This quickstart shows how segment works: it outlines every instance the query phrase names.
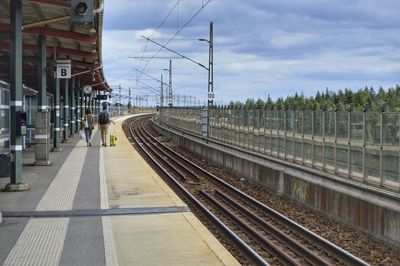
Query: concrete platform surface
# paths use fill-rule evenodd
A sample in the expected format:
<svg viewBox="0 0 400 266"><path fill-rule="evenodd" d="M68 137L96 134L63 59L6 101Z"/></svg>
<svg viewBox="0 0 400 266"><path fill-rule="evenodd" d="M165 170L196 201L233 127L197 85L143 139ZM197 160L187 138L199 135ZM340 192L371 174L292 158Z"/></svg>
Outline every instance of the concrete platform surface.
<svg viewBox="0 0 400 266"><path fill-rule="evenodd" d="M115 118L115 131L117 135L117 147L101 147L99 133L96 128L91 147L86 147L85 141L77 138L70 138L68 143L61 144L63 152L52 152L50 156L51 166L33 166L34 150L24 151L24 165L23 170L24 180L31 189L25 192L5 192L4 187L8 180L0 178L0 210L3 214L3 221L0 225L0 264L5 265L240 265L190 211L187 207L139 155L124 135L121 125L128 116ZM114 131L112 124L110 130Z"/></svg>

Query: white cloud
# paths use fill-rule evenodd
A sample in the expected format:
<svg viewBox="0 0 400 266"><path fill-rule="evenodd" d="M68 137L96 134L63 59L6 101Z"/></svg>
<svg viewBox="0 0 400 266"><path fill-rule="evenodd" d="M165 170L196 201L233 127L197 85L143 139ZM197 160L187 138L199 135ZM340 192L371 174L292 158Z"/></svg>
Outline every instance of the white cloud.
<svg viewBox="0 0 400 266"><path fill-rule="evenodd" d="M370 0L306 0L298 1L284 0L276 1L254 0L245 1L235 0L214 0L170 43L168 47L206 66L208 59L208 49L206 43L197 42L197 38L208 38L209 21L214 21L214 86L217 99L230 100L263 97L267 94L277 97L303 91L307 96L327 87L336 90L346 88L358 89L365 86L393 86L397 83L400 72L400 41L398 37L400 33L400 18L396 13L400 6L400 2L395 0L374 1ZM136 83L127 79L139 76L133 69L137 67L158 78L162 74L166 80L168 75L163 69L168 67L168 60L154 59L148 63L127 58L131 56L154 56L160 48L143 40L140 35L150 36L159 42L164 43L199 9L204 1L182 1L165 22L152 36L154 30L165 17L176 2L159 0L147 1L120 1L118 5L110 1L106 1L105 18L103 38L103 55L106 78L110 84L121 84L126 87L136 87ZM173 74L174 92L182 94L190 94L205 100L207 92L207 71L195 64L183 59L173 59ZM156 56L176 56L175 54L162 50ZM152 86L157 87L160 85L153 81L145 81Z"/></svg>

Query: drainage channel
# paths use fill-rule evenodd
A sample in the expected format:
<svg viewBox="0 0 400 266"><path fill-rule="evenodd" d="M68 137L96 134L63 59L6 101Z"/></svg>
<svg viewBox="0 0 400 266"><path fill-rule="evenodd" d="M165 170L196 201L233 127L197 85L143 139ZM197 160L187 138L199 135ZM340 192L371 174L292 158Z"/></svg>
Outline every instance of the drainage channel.
<svg viewBox="0 0 400 266"><path fill-rule="evenodd" d="M185 206L175 206L171 207L160 207L138 208L123 208L101 209L79 210L57 211L3 211L2 214L3 218L36 218L46 218L69 217L74 217L97 216L110 216L133 215L145 215L158 214L177 213L181 213L190 212L189 208Z"/></svg>

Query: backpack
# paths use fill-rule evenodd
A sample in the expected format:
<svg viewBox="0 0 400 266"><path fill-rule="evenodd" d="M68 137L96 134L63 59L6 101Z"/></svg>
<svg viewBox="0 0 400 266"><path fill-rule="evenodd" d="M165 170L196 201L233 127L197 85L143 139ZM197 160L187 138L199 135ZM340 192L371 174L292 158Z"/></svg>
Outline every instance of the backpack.
<svg viewBox="0 0 400 266"><path fill-rule="evenodd" d="M101 111L103 112L100 112L98 120L99 120L99 122L101 125L108 124L107 113L105 111Z"/></svg>

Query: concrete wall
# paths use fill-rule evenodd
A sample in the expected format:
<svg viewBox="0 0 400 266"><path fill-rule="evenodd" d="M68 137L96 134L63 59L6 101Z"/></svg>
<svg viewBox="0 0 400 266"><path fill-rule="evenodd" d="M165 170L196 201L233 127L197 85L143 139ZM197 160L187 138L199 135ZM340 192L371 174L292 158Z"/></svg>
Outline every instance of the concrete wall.
<svg viewBox="0 0 400 266"><path fill-rule="evenodd" d="M325 173L305 168L272 158L231 147L219 143L208 142L203 139L162 127L155 126L161 133L171 138L180 145L218 165L223 169L261 184L270 190L295 200L307 206L330 216L341 222L368 233L373 236L400 247L400 193L386 191L329 175Z"/></svg>

